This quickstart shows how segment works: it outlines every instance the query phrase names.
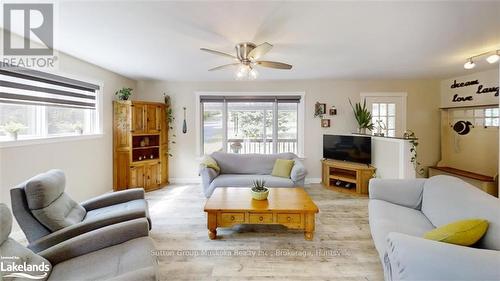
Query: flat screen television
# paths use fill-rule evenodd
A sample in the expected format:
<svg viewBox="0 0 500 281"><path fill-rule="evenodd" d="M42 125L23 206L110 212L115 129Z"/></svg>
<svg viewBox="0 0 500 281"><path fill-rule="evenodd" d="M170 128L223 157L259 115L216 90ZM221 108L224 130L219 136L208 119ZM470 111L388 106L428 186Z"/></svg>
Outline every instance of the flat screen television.
<svg viewBox="0 0 500 281"><path fill-rule="evenodd" d="M371 137L360 136L338 135L323 135L323 158L367 164L371 164Z"/></svg>

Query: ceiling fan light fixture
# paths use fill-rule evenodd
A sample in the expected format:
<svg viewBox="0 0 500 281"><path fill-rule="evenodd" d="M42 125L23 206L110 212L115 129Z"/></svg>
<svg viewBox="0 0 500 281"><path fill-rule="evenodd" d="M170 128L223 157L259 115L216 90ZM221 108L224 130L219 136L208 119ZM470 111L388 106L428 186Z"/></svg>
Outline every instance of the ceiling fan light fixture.
<svg viewBox="0 0 500 281"><path fill-rule="evenodd" d="M249 80L253 80L257 79L259 74L257 70L255 68L251 68L251 69L248 74L248 76Z"/></svg>
<svg viewBox="0 0 500 281"><path fill-rule="evenodd" d="M473 63L472 58L471 58L464 64L464 68L468 70L472 69L476 66L474 62Z"/></svg>

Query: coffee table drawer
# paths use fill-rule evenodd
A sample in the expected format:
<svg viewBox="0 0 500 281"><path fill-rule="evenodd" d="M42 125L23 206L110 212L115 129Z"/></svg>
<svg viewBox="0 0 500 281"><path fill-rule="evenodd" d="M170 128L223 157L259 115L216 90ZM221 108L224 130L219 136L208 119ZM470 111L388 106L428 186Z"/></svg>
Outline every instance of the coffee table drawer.
<svg viewBox="0 0 500 281"><path fill-rule="evenodd" d="M221 213L221 220L222 224L242 223L245 221L245 213L238 213L234 212L236 213Z"/></svg>
<svg viewBox="0 0 500 281"><path fill-rule="evenodd" d="M251 213L249 216L249 222L253 224L266 224L273 223L273 214L271 213Z"/></svg>
<svg viewBox="0 0 500 281"><path fill-rule="evenodd" d="M278 213L277 216L277 222L280 224L301 224L301 215L298 213Z"/></svg>

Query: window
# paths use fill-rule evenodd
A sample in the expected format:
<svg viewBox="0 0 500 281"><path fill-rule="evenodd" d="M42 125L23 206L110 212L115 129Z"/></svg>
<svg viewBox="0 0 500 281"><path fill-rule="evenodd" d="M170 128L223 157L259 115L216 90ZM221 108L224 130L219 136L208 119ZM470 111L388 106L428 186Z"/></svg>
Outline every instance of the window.
<svg viewBox="0 0 500 281"><path fill-rule="evenodd" d="M396 130L396 103L372 103L372 122L374 125L374 133L382 133L387 136L394 137Z"/></svg>
<svg viewBox="0 0 500 281"><path fill-rule="evenodd" d="M6 141L75 135L100 133L98 118L98 98L99 86L76 80L32 70L13 68L1 68L0 73L0 141Z"/></svg>
<svg viewBox="0 0 500 281"><path fill-rule="evenodd" d="M235 153L259 153L266 154L288 152L299 154L298 135L298 120L300 96L278 96L274 97L262 96L251 97L229 96L201 96L201 125L202 153L209 154L218 150Z"/></svg>
<svg viewBox="0 0 500 281"><path fill-rule="evenodd" d="M451 118L450 123L454 124L458 121L468 121L472 124L477 127L499 127L499 107L484 107L486 108L465 109L461 108L457 109L451 109Z"/></svg>

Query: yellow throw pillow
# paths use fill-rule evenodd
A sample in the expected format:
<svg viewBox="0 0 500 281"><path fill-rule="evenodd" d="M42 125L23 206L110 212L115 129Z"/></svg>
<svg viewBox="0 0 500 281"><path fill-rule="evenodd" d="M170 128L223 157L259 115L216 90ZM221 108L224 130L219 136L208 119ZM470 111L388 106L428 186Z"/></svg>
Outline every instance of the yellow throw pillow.
<svg viewBox="0 0 500 281"><path fill-rule="evenodd" d="M211 157L207 155L206 155L202 161L201 164L208 168L212 168L213 169L218 173L220 172L220 168L215 160Z"/></svg>
<svg viewBox="0 0 500 281"><path fill-rule="evenodd" d="M489 225L487 220L479 219L469 219L457 221L440 227L439 227L424 234L424 238L431 240L460 245L465 246L470 246L474 244L485 234L487 230Z"/></svg>
<svg viewBox="0 0 500 281"><path fill-rule="evenodd" d="M272 176L287 178L290 178L291 171L294 165L294 160L277 159L275 162L272 172Z"/></svg>

